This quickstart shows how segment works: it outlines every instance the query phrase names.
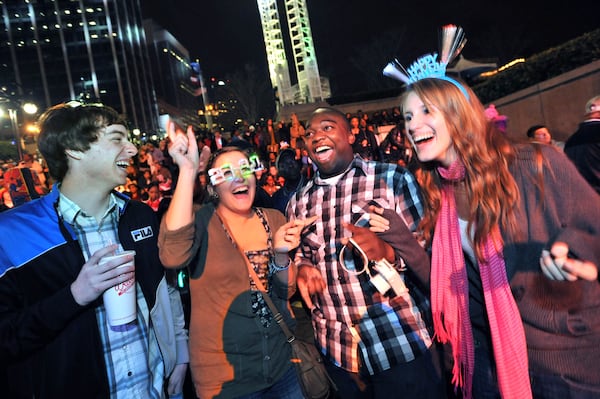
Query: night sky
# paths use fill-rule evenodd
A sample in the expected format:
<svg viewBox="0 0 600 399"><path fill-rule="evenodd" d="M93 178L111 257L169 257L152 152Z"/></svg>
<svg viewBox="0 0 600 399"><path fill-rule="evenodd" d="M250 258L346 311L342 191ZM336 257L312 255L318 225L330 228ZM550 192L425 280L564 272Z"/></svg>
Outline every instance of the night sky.
<svg viewBox="0 0 600 399"><path fill-rule="evenodd" d="M526 57L575 38L584 33L600 27L600 1L574 0L561 2L517 0L503 0L495 3L465 0L437 1L365 0L307 0L312 31L321 75L329 77L335 95L364 91L368 86L369 77L357 65L371 59L378 60L377 55L384 51L397 58L404 64L410 64L417 56L437 51L437 33L440 26L449 23L461 25L465 30L468 41L462 55L469 59L504 63L518 57ZM141 0L144 16L152 18L169 31L188 49L192 58L200 60L205 76L223 77L250 64L266 70L267 64L258 9L255 0ZM383 67L386 63L380 60L375 68Z"/></svg>

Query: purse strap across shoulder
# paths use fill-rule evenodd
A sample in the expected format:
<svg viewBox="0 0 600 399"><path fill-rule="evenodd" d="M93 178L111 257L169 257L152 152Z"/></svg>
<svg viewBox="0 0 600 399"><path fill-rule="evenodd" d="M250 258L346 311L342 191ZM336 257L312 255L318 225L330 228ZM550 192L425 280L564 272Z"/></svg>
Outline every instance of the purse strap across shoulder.
<svg viewBox="0 0 600 399"><path fill-rule="evenodd" d="M296 338L287 325L284 320L283 317L269 296L251 264L243 250L237 243L225 219L217 208L216 212L223 226L227 231L227 232L246 263L250 275L256 286L261 292L263 297L274 316L274 319L283 331L286 336L288 342L290 343L296 339Z"/></svg>

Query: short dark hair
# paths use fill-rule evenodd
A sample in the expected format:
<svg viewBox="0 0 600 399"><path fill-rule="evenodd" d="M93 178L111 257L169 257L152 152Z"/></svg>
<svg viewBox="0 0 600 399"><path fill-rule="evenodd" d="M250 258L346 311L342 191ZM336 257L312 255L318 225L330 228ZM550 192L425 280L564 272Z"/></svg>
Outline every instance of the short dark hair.
<svg viewBox="0 0 600 399"><path fill-rule="evenodd" d="M113 108L99 104L81 104L73 105L68 103L53 106L46 110L39 118L40 133L38 141L39 150L47 162L49 173L56 181L62 181L68 170L68 161L66 150L86 151L90 148L90 144L98 140L98 135L101 128L114 124L125 124L124 120Z"/></svg>
<svg viewBox="0 0 600 399"><path fill-rule="evenodd" d="M281 150L276 160L276 167L278 171L278 174L286 179L298 180L301 175L301 166L300 162L296 158L296 151L290 148L286 148Z"/></svg>
<svg viewBox="0 0 600 399"><path fill-rule="evenodd" d="M309 123L316 115L321 114L331 114L340 116L342 118L344 125L349 132L351 128L349 120L346 118L346 114L339 110L335 108L331 107L319 107L312 112L309 119Z"/></svg>
<svg viewBox="0 0 600 399"><path fill-rule="evenodd" d="M544 125L532 125L527 131L527 137L532 138L536 137L535 136L535 131L542 128L546 128L546 126Z"/></svg>

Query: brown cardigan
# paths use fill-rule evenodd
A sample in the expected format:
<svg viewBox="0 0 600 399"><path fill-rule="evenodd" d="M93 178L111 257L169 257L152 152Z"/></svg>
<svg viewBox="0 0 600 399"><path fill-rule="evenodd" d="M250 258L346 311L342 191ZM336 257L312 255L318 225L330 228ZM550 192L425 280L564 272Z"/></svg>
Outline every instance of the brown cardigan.
<svg viewBox="0 0 600 399"><path fill-rule="evenodd" d="M227 236L216 214L209 209L203 209L196 213L195 223L174 231L168 231L163 221L159 235L160 259L167 268L190 267L191 312L189 333L190 357L190 366L197 394L200 398L225 397L234 397L258 391L275 383L291 365L289 347L279 326L274 321L269 328L262 327L252 311L247 266L239 251L235 248ZM282 313L287 313L285 303L289 294L288 287L277 286L278 279L273 279L273 298ZM286 221L282 213L275 209L262 209L273 233ZM203 241L207 237L205 264L200 256ZM277 299L279 293L286 294Z"/></svg>

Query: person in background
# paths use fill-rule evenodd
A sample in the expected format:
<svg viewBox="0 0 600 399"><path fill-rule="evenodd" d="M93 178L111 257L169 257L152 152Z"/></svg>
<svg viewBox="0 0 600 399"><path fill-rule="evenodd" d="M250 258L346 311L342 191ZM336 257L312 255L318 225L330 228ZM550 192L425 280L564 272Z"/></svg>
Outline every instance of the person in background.
<svg viewBox="0 0 600 399"><path fill-rule="evenodd" d="M544 144L552 145L554 146L562 151L562 147L564 147L564 143L555 141L546 125L533 125L528 129L526 134L529 140Z"/></svg>
<svg viewBox="0 0 600 399"><path fill-rule="evenodd" d="M214 136L210 146L211 152L215 152L220 149L227 145L227 140L223 137L221 132L219 130L215 130L213 134Z"/></svg>
<svg viewBox="0 0 600 399"><path fill-rule="evenodd" d="M381 159L378 144L373 130L369 130L367 127L367 120L363 118L359 118L355 116L350 119L350 125L354 137L353 148L354 153L358 154L365 160L373 160L380 161Z"/></svg>
<svg viewBox="0 0 600 399"><path fill-rule="evenodd" d="M210 195L208 192L208 177L207 173L199 173L194 185L193 196L193 203L199 207L204 204L210 201Z"/></svg>
<svg viewBox="0 0 600 399"><path fill-rule="evenodd" d="M430 331L430 309L426 294L429 283L429 260L412 234L421 216L422 206L419 188L412 174L405 169L393 164L366 161L353 153L351 142L353 135L348 121L343 113L333 108L318 108L310 116L305 140L308 153L317 168L316 175L290 197L286 213L289 220L318 216L317 222L306 231L296 253L295 263L298 267L298 290L311 313L317 344L324 356L326 366L339 391L338 396L345 399L398 397L399 393L408 398L445 398L438 356ZM350 242L351 248L356 244L364 251L369 260L389 262L386 270L407 288L398 290L378 289L370 275L383 277L371 268L370 262L365 263L359 253L343 246ZM384 208L387 215L394 218L389 231L378 235L369 229L369 215L374 204ZM343 250L345 261L340 258Z"/></svg>
<svg viewBox="0 0 600 399"><path fill-rule="evenodd" d="M0 167L0 212L10 209L14 206L10 194L8 186L5 183L4 175L5 171L1 165Z"/></svg>
<svg viewBox="0 0 600 399"><path fill-rule="evenodd" d="M425 211L418 230L431 250L431 297L436 338L451 347L453 381L465 397L538 398L551 399L599 397L600 392L600 374L596 365L600 352L600 289L597 267L600 263L600 203L597 196L564 155L549 146L532 143L514 144L487 119L483 105L470 88L452 78L433 76L410 82L401 102L409 138L420 163L415 173L423 191Z"/></svg>
<svg viewBox="0 0 600 399"><path fill-rule="evenodd" d="M303 395L291 359L291 350L286 338L249 274L249 267L253 268L286 321L292 323L287 305L288 299L295 290L295 266L287 253L296 247L305 221L285 223L285 217L277 210L252 207L257 181L254 172L262 168L257 156L249 156L242 148L228 147L214 153L208 163L209 189L214 201L195 210L193 202L193 189L197 174L199 159L193 131L189 127L186 135L170 124L168 132L172 143L170 153L180 170L179 179L169 208L162 221L159 237L160 256L166 267L175 269L187 266L189 270L191 302L190 331L190 368L198 398L278 398L301 399Z"/></svg>
<svg viewBox="0 0 600 399"><path fill-rule="evenodd" d="M148 196L147 200L142 201L151 207L153 211L158 212L160 204L163 199L162 192L160 191L158 182L152 182L146 190Z"/></svg>
<svg viewBox="0 0 600 399"><path fill-rule="evenodd" d="M263 175L263 179L261 179L262 187L267 193L269 196L273 197L273 193L274 194L281 188L278 184L274 175L270 173Z"/></svg>
<svg viewBox="0 0 600 399"><path fill-rule="evenodd" d="M257 184L255 189L253 206L263 208L273 208L273 200L271 196L265 189L262 184ZM269 173L266 169L265 169L255 171L257 182L263 181Z"/></svg>
<svg viewBox="0 0 600 399"><path fill-rule="evenodd" d="M249 141L247 140L245 136L240 129L236 128L232 131L231 139L227 145L228 146L232 146L240 148L247 150L253 149L253 144Z"/></svg>
<svg viewBox="0 0 600 399"><path fill-rule="evenodd" d="M146 145L142 145L139 149L139 150L137 154L137 168L139 172L143 174L143 172L147 170L151 170L150 166L151 162L151 157L148 153Z"/></svg>
<svg viewBox="0 0 600 399"><path fill-rule="evenodd" d="M50 108L40 117L39 148L56 183L49 194L0 215L0 334L0 373L5 380L2 385L3 396L9 398L144 398L163 399L182 392L188 360L187 336L179 293L166 282L164 269L159 260L157 243L158 225L152 210L146 205L129 199L112 189L126 181L126 168L137 149L128 139L126 127L116 111L106 106L61 104ZM114 327L108 325L102 295L107 289L130 280L135 274L138 318L126 325ZM135 262L117 269L124 262L130 262L132 257L100 263L104 257L115 253L120 248L136 251Z"/></svg>
<svg viewBox="0 0 600 399"><path fill-rule="evenodd" d="M139 173L138 169L137 168L134 164L130 162L130 163L126 168L127 175L126 176L126 182L121 186L124 186L124 189L120 191L124 191L126 190L126 186L130 183L136 183L140 184L140 180L144 179L143 175Z"/></svg>
<svg viewBox="0 0 600 399"><path fill-rule="evenodd" d="M490 104L485 110L484 112L487 120L493 124L501 133L507 134L508 122L508 117L499 113L494 104Z"/></svg>
<svg viewBox="0 0 600 399"><path fill-rule="evenodd" d="M139 186L135 183L130 183L127 187L127 191L123 193L127 195L128 195L131 200L138 201L142 201L144 200L143 196L145 192L144 191L139 189Z"/></svg>
<svg viewBox="0 0 600 399"><path fill-rule="evenodd" d="M276 162L276 167L280 176L284 179L283 186L272 195L273 204L273 208L277 209L284 213L286 209L289 199L303 183L302 166L301 161L296 158L296 152L290 148L286 148L281 151L277 157Z"/></svg>
<svg viewBox="0 0 600 399"><path fill-rule="evenodd" d="M527 137L532 141L544 144L552 144L552 137L548 129L545 125L532 125L527 131Z"/></svg>
<svg viewBox="0 0 600 399"><path fill-rule="evenodd" d="M155 180L154 176L150 170L145 170L140 178L133 182L137 184L138 188L142 190L146 190ZM131 165L130 166L135 168L135 166Z"/></svg>
<svg viewBox="0 0 600 399"><path fill-rule="evenodd" d="M21 168L25 167L30 169L32 172L36 173L38 179L43 188L47 191L48 188L46 180L47 180L45 172L43 167L34 157L34 156L28 153L23 153L23 160L17 165Z"/></svg>
<svg viewBox="0 0 600 399"><path fill-rule="evenodd" d="M202 174L206 172L206 168L208 160L209 159L211 154L211 150L209 146L205 143L204 138L201 137L197 139L197 140L199 155L199 168L198 172Z"/></svg>
<svg viewBox="0 0 600 399"><path fill-rule="evenodd" d="M397 164L400 166L406 167L410 158L410 150L408 142L406 138L406 132L404 126L404 121L402 121L390 130L380 145L380 152L382 155L382 162Z"/></svg>
<svg viewBox="0 0 600 399"><path fill-rule="evenodd" d="M276 140L280 147L280 148L284 148L285 146L289 146L291 141L290 132L289 126L286 124L285 120L281 120L275 123L275 134Z"/></svg>
<svg viewBox="0 0 600 399"><path fill-rule="evenodd" d="M289 144L291 148L297 148L297 141L304 138L305 133L305 129L303 124L299 120L297 114L293 113L291 115L291 121L289 125L289 130L290 140Z"/></svg>
<svg viewBox="0 0 600 399"><path fill-rule="evenodd" d="M591 98L587 103L585 109L585 119L579 126L576 132L570 136L565 144L564 149L566 154L573 162L586 181L600 194L600 94Z"/></svg>
<svg viewBox="0 0 600 399"><path fill-rule="evenodd" d="M164 165L165 158L163 152L159 147L155 147L153 143L147 143L147 151L149 158L149 164L151 169L152 175L155 175Z"/></svg>

